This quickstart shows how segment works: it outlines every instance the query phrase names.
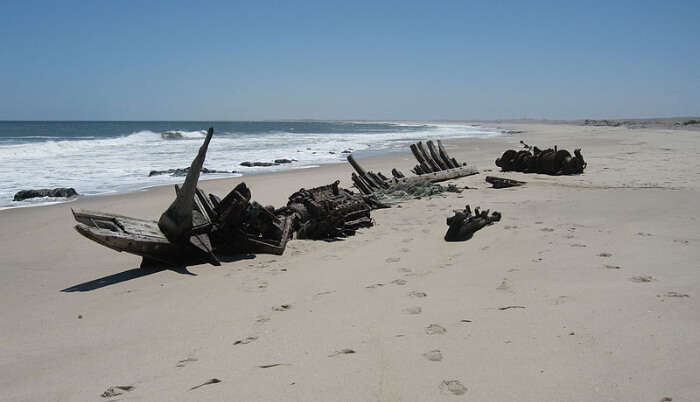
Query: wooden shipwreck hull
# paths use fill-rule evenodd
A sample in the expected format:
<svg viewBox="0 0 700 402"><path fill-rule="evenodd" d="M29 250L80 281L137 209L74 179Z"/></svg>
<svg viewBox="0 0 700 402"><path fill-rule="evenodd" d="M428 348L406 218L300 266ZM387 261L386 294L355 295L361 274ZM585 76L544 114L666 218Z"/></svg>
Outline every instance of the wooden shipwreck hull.
<svg viewBox="0 0 700 402"><path fill-rule="evenodd" d="M276 214L250 199L250 192L243 182L234 189L222 200L212 194L208 195L196 186L213 131L210 127L205 140L193 162L182 186L175 186L176 199L157 221L141 219L106 213L87 211L73 211L74 218L78 223L74 228L82 235L100 244L120 252L126 252L143 257L142 267L161 265L181 266L205 262L220 265L219 256L247 253L261 253L282 254L292 233L293 219L289 216Z"/></svg>
<svg viewBox="0 0 700 402"><path fill-rule="evenodd" d="M392 169L392 179L379 172L375 173L370 171L366 171L352 155L347 156L348 161L355 170L351 177L355 187L362 193L366 195L371 195L379 191L389 191L394 187L404 187L408 185L423 185L427 183L435 183L472 175L479 173L477 169L469 166L465 163L460 163L454 158L448 155L439 139L436 147L432 141L426 141L428 149L420 142L410 145L411 150L418 163L412 170L417 176L407 176L396 169Z"/></svg>
<svg viewBox="0 0 700 402"><path fill-rule="evenodd" d="M355 186L360 190L359 194L339 187L339 181L310 189L301 189L290 196L287 205L279 209L261 205L251 199L251 190L241 182L222 199L212 194L207 194L196 186L214 130L210 128L202 145L188 170L183 184L175 187L175 199L157 221L134 218L109 213L75 210L73 214L77 224L74 229L87 238L116 251L129 253L143 257L142 267L169 265L182 266L207 262L219 266L221 257L249 253L283 254L289 239L295 237L303 239L330 239L353 235L358 229L372 226L371 210L389 207L378 201L373 193L401 186L438 182L479 173L476 169L461 164L449 156L440 142L427 141L427 150L421 141L410 146L419 163L413 170L417 175L408 177L396 169L392 169L392 179L382 174L365 171L351 154L348 159L356 172L351 175Z"/></svg>

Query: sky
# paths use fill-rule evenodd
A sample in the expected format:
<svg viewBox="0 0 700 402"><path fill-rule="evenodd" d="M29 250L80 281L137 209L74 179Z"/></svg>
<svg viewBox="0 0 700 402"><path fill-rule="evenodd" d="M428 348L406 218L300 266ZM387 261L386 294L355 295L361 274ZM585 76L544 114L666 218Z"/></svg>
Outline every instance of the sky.
<svg viewBox="0 0 700 402"><path fill-rule="evenodd" d="M700 1L422 1L212 1L62 1L0 0L0 120L258 120L297 119L452 120L537 118L558 119L700 116Z"/></svg>

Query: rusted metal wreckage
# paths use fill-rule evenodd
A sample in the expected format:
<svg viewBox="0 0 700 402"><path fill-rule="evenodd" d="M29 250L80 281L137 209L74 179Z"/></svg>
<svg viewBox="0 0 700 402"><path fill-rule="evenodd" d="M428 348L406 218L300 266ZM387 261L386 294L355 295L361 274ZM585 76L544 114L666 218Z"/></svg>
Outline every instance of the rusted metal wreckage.
<svg viewBox="0 0 700 402"><path fill-rule="evenodd" d="M437 150L432 142L428 141L429 153L420 142L410 146L419 163L413 170L418 176L407 177L394 168L392 180L380 173L366 172L351 155L348 160L358 173L352 173L352 179L361 194L339 187L339 180L329 185L308 189L301 189L290 196L287 205L278 209L271 206L263 206L251 199L251 192L245 183L240 183L222 199L213 194L207 194L196 186L214 130L210 128L204 141L190 167L182 186L175 186L176 198L157 221L128 217L114 214L81 210L72 211L77 224L75 228L80 234L100 244L118 251L142 256L142 267L163 266L183 266L207 262L218 266L222 257L250 253L283 254L288 240L295 236L301 239L329 239L353 235L357 229L372 226L371 210L388 207L374 197L375 191L442 181L474 174L479 172L449 157L439 140Z"/></svg>
<svg viewBox="0 0 700 402"><path fill-rule="evenodd" d="M472 237L474 233L484 227L500 221L501 217L500 213L495 211L489 215L489 210L481 211L477 206L473 214L469 205L466 205L465 210L454 210L455 215L446 219L449 228L444 238L447 241L461 241L466 240Z"/></svg>
<svg viewBox="0 0 700 402"><path fill-rule="evenodd" d="M508 150L499 158L494 163L504 171L517 171L527 173L539 173L551 175L564 175L579 174L583 172L587 165L581 153L581 149L575 149L573 157L566 149L557 149L557 147L542 150L535 146L530 146L520 141L525 149L519 151L513 150Z"/></svg>

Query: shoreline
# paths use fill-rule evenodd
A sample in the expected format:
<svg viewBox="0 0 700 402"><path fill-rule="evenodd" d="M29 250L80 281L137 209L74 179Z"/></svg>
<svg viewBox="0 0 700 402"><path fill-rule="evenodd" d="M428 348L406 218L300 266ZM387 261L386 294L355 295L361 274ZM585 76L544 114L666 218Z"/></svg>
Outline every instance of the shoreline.
<svg viewBox="0 0 700 402"><path fill-rule="evenodd" d="M218 267L202 263L183 270L148 271L138 268L139 258L97 245L75 232L70 208L89 209L155 220L175 197L172 188L161 186L133 193L88 198L39 208L17 208L0 211L3 280L0 285L0 319L4 324L0 351L0 400L95 400L111 386L132 386L120 398L148 400L256 400L459 400L445 385L460 381L469 399L538 401L547 400L693 400L700 392L695 374L699 368L700 246L696 220L700 139L695 131L539 124L504 125L525 133L445 141L449 154L483 172L450 182L471 189L402 203L400 207L371 211L375 225L339 242L290 240L284 255L241 256ZM222 196L243 180L259 203L283 206L292 192L341 180L341 186L350 188L351 165L343 163L314 168L202 181L203 190ZM581 148L589 167L580 176L551 176L498 171L493 162L508 148L518 149L520 140L543 147ZM445 218L466 204L502 212L503 220L478 232L466 242L444 242ZM393 166L407 174L416 161L409 152L360 159L365 169L388 173ZM483 183L488 174L526 181L526 186L496 190ZM221 382L190 390L214 377Z"/></svg>
<svg viewBox="0 0 700 402"><path fill-rule="evenodd" d="M78 199L99 196L107 196L142 191L147 188L176 184L185 179L166 175L153 178L143 172L143 177L135 171L125 175L114 173L122 169L112 166L112 173L102 181L93 176L86 179L61 180L52 182L52 185L33 185L29 182L10 181L3 195L3 204L0 211L4 210L75 202L76 199L37 199L17 202L12 201L13 194L20 190L36 188L73 187L80 195ZM215 165L216 169L223 170L220 175L214 174L203 174L199 179L203 181L216 180L223 178L248 177L261 174L267 174L290 170L306 169L321 165L346 163L344 150L353 148L338 148L328 152L329 156L314 147L313 157L309 158L311 148L306 147L307 151L296 150L297 155L287 154L284 159L294 160L294 157L301 159L291 164L281 164L271 167L241 167L235 161L234 172L226 173L231 167L221 169L221 155L229 155L225 152L211 155L218 156L208 166ZM412 135L417 139L423 139L421 133L407 132L402 134L400 130L395 133L380 132L373 141L371 133L354 132L350 136L359 138L355 142L361 145L353 153L357 159L369 156L380 156L384 154L407 152L401 144L408 142ZM462 123L457 126L434 123L395 122L377 124L395 124L399 126L429 126L428 135L434 135L439 130L448 129L445 138L468 138L472 136L483 136L503 135L502 130L489 127L478 128L466 123ZM121 140L147 132L155 135L159 134L148 130L143 130L118 137L93 137L94 141L112 141ZM188 162L176 162L170 161L164 166L172 166L167 168L160 166L160 170L166 170L181 164L180 169ZM230 136L224 135L220 139L226 144L232 140ZM261 156L248 155L252 161L258 161ZM387 139L385 135L408 136ZM240 157L244 158L246 152L255 152L250 148ZM167 144L179 144L177 141ZM36 143L44 147L45 143ZM139 168L145 168L139 164Z"/></svg>

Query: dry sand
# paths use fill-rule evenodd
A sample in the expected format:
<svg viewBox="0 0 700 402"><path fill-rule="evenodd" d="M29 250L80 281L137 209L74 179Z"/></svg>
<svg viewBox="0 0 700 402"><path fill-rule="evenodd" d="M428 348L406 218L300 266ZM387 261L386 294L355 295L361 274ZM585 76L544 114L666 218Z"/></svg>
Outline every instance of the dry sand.
<svg viewBox="0 0 700 402"><path fill-rule="evenodd" d="M583 176L560 177L508 173L499 175L529 182L525 187L499 190L488 189L482 174L454 181L478 189L404 203L402 207L372 212L377 225L341 242L291 241L284 256L260 255L214 267L209 265L189 266L189 274L167 270L153 273L138 270L139 258L115 252L83 238L73 230L70 208L94 209L155 219L174 196L170 187L123 195L85 199L61 205L0 211L0 323L0 401L186 400L403 401L464 400L497 401L658 401L668 396L675 401L694 401L700 397L700 239L698 227L700 139L696 131L524 124L503 125L526 133L495 138L450 141L450 152L488 173L496 156L522 139L531 144L582 148L589 165ZM338 178L347 186L351 168L347 164L246 178L257 201L279 205L297 188L326 184ZM469 242L443 242L446 216L466 203L502 211L503 221L480 231ZM408 153L363 160L367 168L388 171L394 166L407 172L414 162ZM224 195L240 178L201 182L205 190ZM134 387L111 390L112 398L99 396L113 386Z"/></svg>

